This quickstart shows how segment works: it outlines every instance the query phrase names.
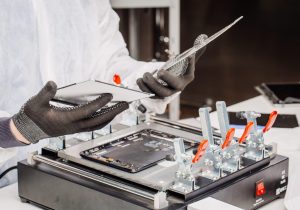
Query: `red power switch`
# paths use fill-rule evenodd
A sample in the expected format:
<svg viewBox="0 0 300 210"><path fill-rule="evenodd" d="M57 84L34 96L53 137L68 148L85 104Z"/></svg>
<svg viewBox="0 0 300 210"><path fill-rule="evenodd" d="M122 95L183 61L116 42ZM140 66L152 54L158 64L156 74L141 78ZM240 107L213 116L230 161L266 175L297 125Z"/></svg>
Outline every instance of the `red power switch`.
<svg viewBox="0 0 300 210"><path fill-rule="evenodd" d="M256 195L257 197L260 196L264 195L266 192L265 185L264 187L264 182L262 181L260 181L256 183Z"/></svg>

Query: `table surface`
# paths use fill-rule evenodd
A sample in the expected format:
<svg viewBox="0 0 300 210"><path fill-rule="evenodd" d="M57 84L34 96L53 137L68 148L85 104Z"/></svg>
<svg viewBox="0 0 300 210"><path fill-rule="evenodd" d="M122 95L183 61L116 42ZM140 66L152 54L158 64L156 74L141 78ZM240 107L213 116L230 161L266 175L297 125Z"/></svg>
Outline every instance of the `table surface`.
<svg viewBox="0 0 300 210"><path fill-rule="evenodd" d="M300 122L300 107L273 107L266 99L261 96L256 97L234 105L228 107L228 111L239 111L254 110L258 112L265 113L269 113L275 109L279 111L279 113L296 114L299 122ZM1 208L5 209L16 210L27 210L41 209L35 206L25 203L21 202L18 196L18 187L16 183L11 185L0 189ZM286 210L283 199L279 199L259 209L263 210ZM274 136L279 134L285 131L285 129L276 128L272 128L270 132L265 136L266 142L270 137L272 140ZM187 119L181 120L182 123L191 124L195 126L200 126L200 122L194 118ZM217 117L216 113L212 113L211 115L212 125L218 128ZM297 128L299 132L300 128ZM279 148L278 150L279 154L280 152Z"/></svg>

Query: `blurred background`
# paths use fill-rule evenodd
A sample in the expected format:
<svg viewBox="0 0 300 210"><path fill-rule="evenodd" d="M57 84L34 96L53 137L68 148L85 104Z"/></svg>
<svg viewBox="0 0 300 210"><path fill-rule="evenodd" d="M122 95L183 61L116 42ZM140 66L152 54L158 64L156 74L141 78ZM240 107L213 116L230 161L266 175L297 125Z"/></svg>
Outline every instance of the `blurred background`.
<svg viewBox="0 0 300 210"><path fill-rule="evenodd" d="M236 0L219 1L205 0L191 0L185 1L181 0L180 9L180 51L182 52L192 46L195 38L202 33L210 36L230 23L239 16L243 15L244 19L231 29L208 46L206 52L199 60L196 66L196 78L185 90L181 96L181 107L180 118L196 116L199 107L213 104L218 100L224 100L230 105L258 95L253 87L263 82L300 82L299 56L300 36L300 0L248 0L244 1ZM136 30L135 43L137 50L131 55L140 60L149 61L153 60L165 61L169 58L166 51L169 47L168 14L168 8L150 9L140 8L133 11L126 9L115 9L120 17L120 29L130 50L131 33L130 18L135 18Z"/></svg>

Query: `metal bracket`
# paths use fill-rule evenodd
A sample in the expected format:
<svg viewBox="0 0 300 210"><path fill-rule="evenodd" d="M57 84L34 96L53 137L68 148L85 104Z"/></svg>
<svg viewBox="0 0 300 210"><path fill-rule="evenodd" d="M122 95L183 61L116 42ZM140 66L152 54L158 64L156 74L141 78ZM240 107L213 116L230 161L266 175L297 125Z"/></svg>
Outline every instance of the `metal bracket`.
<svg viewBox="0 0 300 210"><path fill-rule="evenodd" d="M253 122L253 127L250 132L250 139L249 137L246 141L246 151L244 155L244 157L257 161L259 161L266 157L267 157L265 147L263 133L264 132L258 131L257 127L257 123L256 118L260 117L262 115L258 113L253 111L246 111L248 112L243 112L242 111L241 116L247 119L247 123L252 122Z"/></svg>
<svg viewBox="0 0 300 210"><path fill-rule="evenodd" d="M263 133L261 132L259 132L255 135L251 135L250 133L250 137L246 142L246 151L244 155L244 157L257 161L259 161L266 157L267 157L267 155L264 142Z"/></svg>
<svg viewBox="0 0 300 210"><path fill-rule="evenodd" d="M166 208L169 204L167 200L167 196L166 192L162 192L160 191L154 195L154 209L161 209Z"/></svg>
<svg viewBox="0 0 300 210"><path fill-rule="evenodd" d="M230 143L230 145L220 151L221 159L222 157L222 169L231 173L232 173L236 171L240 168L240 161L239 144L233 140ZM217 101L216 106L218 117L221 132L222 140L222 144L223 144L227 136L227 134L230 128L229 123L229 119L225 101Z"/></svg>
<svg viewBox="0 0 300 210"><path fill-rule="evenodd" d="M201 160L193 166L193 170L196 174L207 178L215 181L216 180L222 177L222 158L220 154L220 149L213 146L212 148L210 145L210 147Z"/></svg>
<svg viewBox="0 0 300 210"><path fill-rule="evenodd" d="M182 138L175 138L174 141L175 156L175 160L179 165L179 167L175 175L175 182L172 188L179 191L186 192L190 192L198 188L195 184L195 178L191 171L193 154L187 154L185 151L184 142Z"/></svg>
<svg viewBox="0 0 300 210"><path fill-rule="evenodd" d="M216 104L217 113L218 117L219 124L222 138L222 142L220 143L223 143L226 138L227 131L229 130L229 122L228 113L226 107L226 103L223 101L217 101Z"/></svg>
<svg viewBox="0 0 300 210"><path fill-rule="evenodd" d="M38 151L34 151L34 152L28 154L27 159L27 163L30 165L35 165L36 163L35 159L34 161L34 156L37 155L38 155Z"/></svg>
<svg viewBox="0 0 300 210"><path fill-rule="evenodd" d="M208 140L209 144L209 146L206 152L202 158L199 162L193 165L193 173L210 179L212 180L216 180L220 178L221 176L221 164L222 160L220 155L220 151L219 147L215 144L212 132L211 121L210 122L209 112L208 108L200 108L199 110L199 114L203 136L203 138Z"/></svg>
<svg viewBox="0 0 300 210"><path fill-rule="evenodd" d="M239 144L233 141L230 146L229 146L225 148L220 152L222 159L222 167L223 171L227 171L231 173L232 173L240 169L241 168L240 163L240 157Z"/></svg>
<svg viewBox="0 0 300 210"><path fill-rule="evenodd" d="M200 108L199 110L199 114L201 125L203 138L208 140L209 144L210 145L214 145L214 141L212 131L211 122L209 116L209 112L208 108Z"/></svg>

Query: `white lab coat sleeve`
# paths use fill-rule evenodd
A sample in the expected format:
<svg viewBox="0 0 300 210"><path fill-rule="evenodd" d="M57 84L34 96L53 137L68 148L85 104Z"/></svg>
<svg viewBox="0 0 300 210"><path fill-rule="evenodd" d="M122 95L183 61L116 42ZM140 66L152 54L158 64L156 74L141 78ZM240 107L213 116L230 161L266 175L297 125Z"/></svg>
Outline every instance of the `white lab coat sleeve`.
<svg viewBox="0 0 300 210"><path fill-rule="evenodd" d="M164 63L162 62L144 62L138 61L130 57L129 53L123 38L119 30L119 18L115 12L111 8L111 24L115 24L115 30L112 30L111 39L109 41L111 49L115 49L112 53L107 66L107 70L106 79L112 82L113 75L117 73L121 76L124 84L130 88L139 90L139 89L136 83L137 79L142 77L145 72L152 72L155 70L160 68ZM147 110L160 114L164 112L168 103L169 103L180 93L178 93L164 99L145 99L141 102L146 106Z"/></svg>
<svg viewBox="0 0 300 210"><path fill-rule="evenodd" d="M10 117L10 114L4 111L1 111L0 109L0 118L9 117Z"/></svg>

